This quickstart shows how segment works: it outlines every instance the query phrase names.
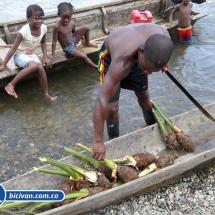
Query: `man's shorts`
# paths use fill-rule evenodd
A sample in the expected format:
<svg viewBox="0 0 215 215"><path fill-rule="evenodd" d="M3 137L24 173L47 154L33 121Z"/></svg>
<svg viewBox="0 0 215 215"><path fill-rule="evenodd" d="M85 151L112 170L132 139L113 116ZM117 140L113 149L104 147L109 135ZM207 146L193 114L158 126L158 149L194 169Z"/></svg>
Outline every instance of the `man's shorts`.
<svg viewBox="0 0 215 215"><path fill-rule="evenodd" d="M187 28L177 28L177 32L178 40L181 42L191 42L193 41L192 32L192 26L191 26Z"/></svg>
<svg viewBox="0 0 215 215"><path fill-rule="evenodd" d="M16 53L13 58L14 60L15 65L20 68L27 68L29 62L33 61L34 62L38 64L42 64L42 63L39 59L36 54L27 55L25 54L18 54Z"/></svg>
<svg viewBox="0 0 215 215"><path fill-rule="evenodd" d="M76 43L75 36L76 35L72 34L72 43L63 49L64 53L65 53L70 57L72 57L72 53L75 48L76 48Z"/></svg>
<svg viewBox="0 0 215 215"><path fill-rule="evenodd" d="M121 80L120 85L116 93L113 98L108 102L111 103L119 100L119 97L121 88L130 90L135 91L144 91L148 90L148 75L147 75L141 70L139 65L138 63L134 63L131 68L130 72L125 78ZM102 86L103 79L104 81L105 76L108 71L111 61L111 57L108 51L105 46L105 44L104 42L99 53L98 65L98 69L100 73L100 83Z"/></svg>

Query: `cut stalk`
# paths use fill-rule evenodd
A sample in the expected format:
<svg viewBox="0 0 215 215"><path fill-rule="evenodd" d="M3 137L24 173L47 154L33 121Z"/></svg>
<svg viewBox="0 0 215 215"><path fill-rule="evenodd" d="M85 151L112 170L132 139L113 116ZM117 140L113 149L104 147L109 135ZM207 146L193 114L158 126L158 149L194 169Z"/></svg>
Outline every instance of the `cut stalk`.
<svg viewBox="0 0 215 215"><path fill-rule="evenodd" d="M32 168L36 171L45 173L49 174L53 174L69 177L70 176L67 172L63 171L52 170L48 169L34 167Z"/></svg>
<svg viewBox="0 0 215 215"><path fill-rule="evenodd" d="M55 203L53 202L42 202L44 203L37 204L28 211L26 215L31 215L33 212L38 210L43 207L47 205L52 205Z"/></svg>
<svg viewBox="0 0 215 215"><path fill-rule="evenodd" d="M72 154L83 159L87 161L94 167L97 169L98 169L100 165L97 161L92 158L90 158L90 157L86 155L71 149L66 147L64 147L65 150L71 154Z"/></svg>
<svg viewBox="0 0 215 215"><path fill-rule="evenodd" d="M128 165L136 167L136 163L137 163L133 157L131 156L125 156L125 157L117 159L112 159L111 161L115 163L116 164L124 165Z"/></svg>
<svg viewBox="0 0 215 215"><path fill-rule="evenodd" d="M143 177L155 171L156 171L157 167L155 163L150 164L146 169L145 169L141 172L139 173L139 177Z"/></svg>
<svg viewBox="0 0 215 215"><path fill-rule="evenodd" d="M67 166L63 163L62 162L51 159L45 158L40 158L39 157L40 161L45 162L52 165L56 166L60 168L69 174L73 179L77 180L81 179L80 178L79 174L78 174L73 170Z"/></svg>
<svg viewBox="0 0 215 215"><path fill-rule="evenodd" d="M61 163L73 170L85 177L87 180L93 183L97 183L97 175L95 171L87 171L81 168L70 164L65 163Z"/></svg>
<svg viewBox="0 0 215 215"><path fill-rule="evenodd" d="M152 104L154 108L155 109L156 109L161 116L168 125L173 132L175 133L176 131L173 126L171 122L161 111L155 103L151 100Z"/></svg>
<svg viewBox="0 0 215 215"><path fill-rule="evenodd" d="M3 209L10 209L18 207L23 205L30 204L32 203L30 202L13 202L11 203L5 204L0 206L0 211Z"/></svg>
<svg viewBox="0 0 215 215"><path fill-rule="evenodd" d="M166 143L168 148L174 150L174 149L178 149L178 142L177 142L175 134L172 133L168 134L168 133L164 127L162 123L157 115L155 110L153 109L155 108L152 108L152 112L163 134L164 138L164 139Z"/></svg>
<svg viewBox="0 0 215 215"><path fill-rule="evenodd" d="M157 123L158 123L159 126L161 131L162 131L163 136L165 137L169 134L168 133L160 120L157 114L156 115L156 110L155 112L154 108L152 108L152 112L155 118Z"/></svg>

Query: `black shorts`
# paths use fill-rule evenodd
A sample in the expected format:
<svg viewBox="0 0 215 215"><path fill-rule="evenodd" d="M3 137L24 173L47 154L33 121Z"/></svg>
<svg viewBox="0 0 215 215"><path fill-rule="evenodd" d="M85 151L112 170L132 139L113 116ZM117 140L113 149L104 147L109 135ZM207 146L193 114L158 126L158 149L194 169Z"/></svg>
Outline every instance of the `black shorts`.
<svg viewBox="0 0 215 215"><path fill-rule="evenodd" d="M134 63L131 68L130 72L129 73L125 78L121 80L120 85L116 93L113 98L109 101L111 103L119 100L119 97L121 88L130 90L135 91L144 91L148 90L148 75L144 74L140 67L138 63ZM98 69L100 73L100 81L101 85L109 68L111 61L111 57L108 51L105 46L105 44L104 42L99 53L98 65Z"/></svg>

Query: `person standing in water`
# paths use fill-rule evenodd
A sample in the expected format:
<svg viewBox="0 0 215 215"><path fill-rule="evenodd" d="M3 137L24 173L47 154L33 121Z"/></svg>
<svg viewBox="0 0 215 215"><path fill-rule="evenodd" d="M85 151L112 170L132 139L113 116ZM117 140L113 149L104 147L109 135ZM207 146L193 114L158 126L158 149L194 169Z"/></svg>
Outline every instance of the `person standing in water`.
<svg viewBox="0 0 215 215"><path fill-rule="evenodd" d="M54 58L55 54L57 40L60 44L64 52L70 57L75 57L80 58L91 66L97 69L99 67L91 61L87 56L86 54L76 48L76 44L81 40L83 45L89 47L97 47L97 45L90 42L89 39L89 27L86 25L81 26L77 31L75 28L75 23L71 20L74 8L72 4L68 2L63 2L58 5L58 15L60 16L60 20L55 24L53 32L52 53L51 59Z"/></svg>
<svg viewBox="0 0 215 215"><path fill-rule="evenodd" d="M11 58L13 56L14 61L15 65L22 69L6 87L5 85L5 89L8 94L17 98L18 98L15 88L16 84L32 73L37 72L44 96L51 101L56 100L57 97L54 97L49 94L48 87L47 77L42 63L34 52L37 46L41 43L41 47L43 54L43 62L45 66L50 67L51 65L51 61L47 55L46 39L47 27L43 24L44 14L44 10L38 5L34 4L27 7L26 15L28 23L21 28L15 40L13 45L8 52L1 66L0 67L0 71L4 70L4 69L8 62Z"/></svg>
<svg viewBox="0 0 215 215"><path fill-rule="evenodd" d="M191 19L192 21L192 15L196 15L199 13L196 13L191 10L194 4L190 3L190 0L184 0L174 8L171 13L169 19L169 23L166 23L165 25L170 28L172 26L173 16L177 11L178 13L178 23L177 34L179 42L191 42L193 41L192 32Z"/></svg>

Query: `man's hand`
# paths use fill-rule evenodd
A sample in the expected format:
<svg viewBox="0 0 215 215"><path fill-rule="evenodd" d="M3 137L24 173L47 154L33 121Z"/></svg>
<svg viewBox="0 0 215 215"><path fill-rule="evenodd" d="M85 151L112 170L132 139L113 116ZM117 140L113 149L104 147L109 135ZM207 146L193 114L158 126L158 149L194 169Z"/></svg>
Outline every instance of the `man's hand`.
<svg viewBox="0 0 215 215"><path fill-rule="evenodd" d="M101 161L99 160L104 160L106 152L106 150L103 142L95 142L94 140L93 147L93 152L92 157L95 158L95 159Z"/></svg>
<svg viewBox="0 0 215 215"><path fill-rule="evenodd" d="M5 66L3 65L0 66L0 71L3 71L5 68Z"/></svg>
<svg viewBox="0 0 215 215"><path fill-rule="evenodd" d="M48 69L49 67L52 68L52 62L50 58L46 57L44 60L44 67L45 65Z"/></svg>
<svg viewBox="0 0 215 215"><path fill-rule="evenodd" d="M164 73L168 71L168 65L165 65L162 69L162 73Z"/></svg>

